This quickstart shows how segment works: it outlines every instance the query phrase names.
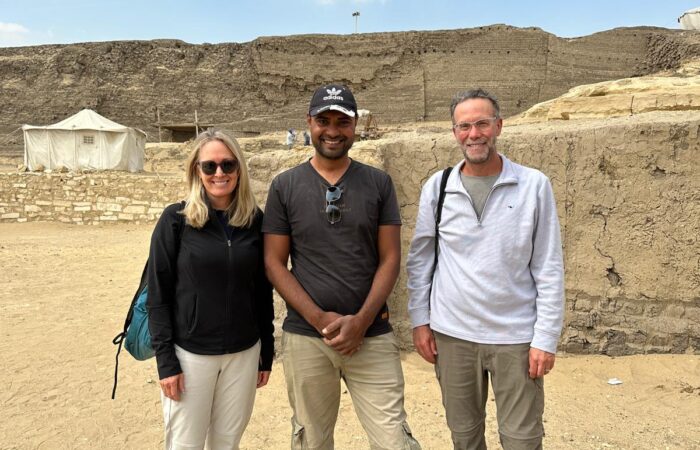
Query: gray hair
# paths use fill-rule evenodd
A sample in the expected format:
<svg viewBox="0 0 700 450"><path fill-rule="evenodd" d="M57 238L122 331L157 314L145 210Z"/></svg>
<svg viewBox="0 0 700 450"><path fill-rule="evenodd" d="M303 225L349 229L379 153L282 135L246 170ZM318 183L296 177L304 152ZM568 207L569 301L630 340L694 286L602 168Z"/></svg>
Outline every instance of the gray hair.
<svg viewBox="0 0 700 450"><path fill-rule="evenodd" d="M458 92L453 98L450 107L450 113L452 122L454 123L454 113L457 105L467 100L474 99L485 99L490 101L494 108L496 118L500 117L500 107L497 98L492 94L481 88L467 90Z"/></svg>

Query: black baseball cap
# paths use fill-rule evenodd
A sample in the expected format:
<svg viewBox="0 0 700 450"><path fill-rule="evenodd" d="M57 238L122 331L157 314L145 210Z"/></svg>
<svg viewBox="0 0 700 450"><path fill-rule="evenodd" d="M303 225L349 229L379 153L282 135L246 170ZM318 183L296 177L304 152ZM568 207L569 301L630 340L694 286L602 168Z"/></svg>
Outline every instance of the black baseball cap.
<svg viewBox="0 0 700 450"><path fill-rule="evenodd" d="M309 108L309 116L315 116L327 110L333 110L341 112L350 117L355 117L357 112L357 106L353 94L347 86L338 84L329 84L318 88L314 93L311 100Z"/></svg>

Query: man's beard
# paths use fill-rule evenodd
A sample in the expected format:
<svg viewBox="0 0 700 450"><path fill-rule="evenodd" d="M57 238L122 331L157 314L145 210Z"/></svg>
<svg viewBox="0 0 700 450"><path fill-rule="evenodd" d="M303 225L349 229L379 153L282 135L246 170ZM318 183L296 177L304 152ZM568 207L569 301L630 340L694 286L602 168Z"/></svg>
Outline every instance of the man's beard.
<svg viewBox="0 0 700 450"><path fill-rule="evenodd" d="M337 150L329 150L323 147L323 142L319 140L315 142L312 142L316 152L325 158L331 160L335 160L344 158L348 153L353 144L352 141L345 140L343 143L341 148Z"/></svg>
<svg viewBox="0 0 700 450"><path fill-rule="evenodd" d="M475 155L472 151L472 155L470 157L469 151L469 147L465 142L460 146L465 159L465 160L471 164L483 164L490 160L491 156L496 154L496 139L494 138L483 142L487 149L486 153L481 151Z"/></svg>

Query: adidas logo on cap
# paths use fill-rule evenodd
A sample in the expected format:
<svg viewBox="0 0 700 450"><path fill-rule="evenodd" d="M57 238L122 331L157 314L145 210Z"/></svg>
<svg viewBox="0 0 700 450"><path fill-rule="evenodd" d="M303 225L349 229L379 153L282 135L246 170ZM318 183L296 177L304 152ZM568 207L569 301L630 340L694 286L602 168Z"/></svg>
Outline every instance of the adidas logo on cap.
<svg viewBox="0 0 700 450"><path fill-rule="evenodd" d="M331 110L339 111L351 117L356 117L357 107L353 94L347 86L335 84L320 87L315 91L312 97L309 108L309 115L314 116L326 111Z"/></svg>

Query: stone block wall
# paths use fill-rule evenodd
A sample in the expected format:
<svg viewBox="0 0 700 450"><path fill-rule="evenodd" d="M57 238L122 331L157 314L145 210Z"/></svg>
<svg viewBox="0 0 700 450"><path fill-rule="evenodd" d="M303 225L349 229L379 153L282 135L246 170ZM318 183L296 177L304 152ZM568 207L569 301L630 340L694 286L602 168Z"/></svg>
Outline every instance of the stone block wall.
<svg viewBox="0 0 700 450"><path fill-rule="evenodd" d="M14 173L0 174L0 222L55 221L78 224L92 224L121 222L138 223L151 223L157 219L165 206L184 197L184 184L181 176L165 175L132 174L124 172L96 172L92 173Z"/></svg>

